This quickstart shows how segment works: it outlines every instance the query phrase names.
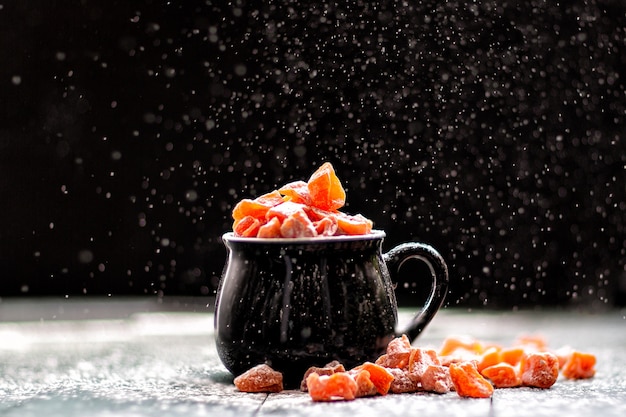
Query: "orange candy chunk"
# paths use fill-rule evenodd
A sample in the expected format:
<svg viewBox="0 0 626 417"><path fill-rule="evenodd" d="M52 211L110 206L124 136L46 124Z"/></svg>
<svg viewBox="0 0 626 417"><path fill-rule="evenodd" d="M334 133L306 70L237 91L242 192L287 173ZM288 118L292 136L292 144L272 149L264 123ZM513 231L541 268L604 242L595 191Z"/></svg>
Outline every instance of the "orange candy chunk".
<svg viewBox="0 0 626 417"><path fill-rule="evenodd" d="M482 373L482 370L486 368L497 364L502 361L500 353L501 349L493 346L488 348L480 355L479 360L477 366L478 371Z"/></svg>
<svg viewBox="0 0 626 417"><path fill-rule="evenodd" d="M233 225L233 230L235 235L245 237L256 237L261 225L261 220L249 215L235 221Z"/></svg>
<svg viewBox="0 0 626 417"><path fill-rule="evenodd" d="M386 395L390 388L392 382L394 378L392 374L385 368L381 366L371 362L366 362L353 369L353 371L367 371L369 374L369 378L375 386L378 393L382 395Z"/></svg>
<svg viewBox="0 0 626 417"><path fill-rule="evenodd" d="M565 378L572 379L581 379L592 378L595 374L595 369L596 357L592 354L575 351L572 351L562 369L562 373Z"/></svg>
<svg viewBox="0 0 626 417"><path fill-rule="evenodd" d="M449 337L444 340L442 347L438 352L440 356L459 355L463 357L479 355L484 351L483 345L478 341L472 338L464 337Z"/></svg>
<svg viewBox="0 0 626 417"><path fill-rule="evenodd" d="M455 388L459 396L463 397L480 398L488 398L492 396L494 388L478 371L474 363L472 362L463 362L459 363L454 363L449 366L450 377Z"/></svg>
<svg viewBox="0 0 626 417"><path fill-rule="evenodd" d="M482 375L491 381L495 388L509 388L521 386L521 380L515 367L505 362L502 362L485 368L481 372Z"/></svg>
<svg viewBox="0 0 626 417"><path fill-rule="evenodd" d="M376 360L376 364L380 365L387 368L400 368L400 369L408 367L411 350L411 345L407 335L403 335L393 339L388 344L386 350L386 354L382 355Z"/></svg>
<svg viewBox="0 0 626 417"><path fill-rule="evenodd" d="M424 373L429 366L434 365L439 366L441 363L435 350L431 349L413 348L410 353L408 368L408 377L417 382L422 382L423 376Z"/></svg>
<svg viewBox="0 0 626 417"><path fill-rule="evenodd" d="M277 238L282 237L280 227L281 229L281 224L279 218L273 217L270 221L263 225L259 227L256 237L261 238Z"/></svg>
<svg viewBox="0 0 626 417"><path fill-rule="evenodd" d="M522 358L520 365L521 383L525 386L540 388L550 388L556 381L559 374L559 360L555 354L548 352L527 352Z"/></svg>
<svg viewBox="0 0 626 417"><path fill-rule="evenodd" d="M410 379L405 370L398 368L388 368L386 369L395 377L390 386L390 392L395 393L404 393L415 392L420 389L420 384Z"/></svg>
<svg viewBox="0 0 626 417"><path fill-rule="evenodd" d="M278 190L279 193L286 197L286 200L291 202L304 204L307 205L311 205L311 197L309 192L307 183L299 180L300 181L294 181L283 186Z"/></svg>
<svg viewBox="0 0 626 417"><path fill-rule="evenodd" d="M328 161L319 167L312 175L309 179L307 186L311 199L312 205L324 210L336 210L344 206L346 195L344 190L332 166Z"/></svg>
<svg viewBox="0 0 626 417"><path fill-rule="evenodd" d="M318 236L332 236L336 234L338 228L336 222L333 218L329 217L325 217L320 220L316 221L313 223Z"/></svg>
<svg viewBox="0 0 626 417"><path fill-rule="evenodd" d="M354 235L367 234L371 232L373 227L373 222L360 214L350 215L338 212L335 217L339 230L343 232L343 234L350 235Z"/></svg>
<svg viewBox="0 0 626 417"><path fill-rule="evenodd" d="M424 370L421 377L421 386L426 391L443 394L452 391L453 385L450 375L449 368L441 365L428 365Z"/></svg>
<svg viewBox="0 0 626 417"><path fill-rule="evenodd" d="M281 373L272 369L272 368L265 364L261 364L254 367L245 372L234 379L234 383L238 390L245 392L279 392L283 390L283 377Z"/></svg>
<svg viewBox="0 0 626 417"><path fill-rule="evenodd" d="M521 360L525 352L524 348L520 347L511 347L509 348L503 348L500 352L500 356L502 361L514 366L518 364Z"/></svg>
<svg viewBox="0 0 626 417"><path fill-rule="evenodd" d="M308 388L306 384L307 377L312 373L316 373L320 376L325 375L331 375L338 372L344 372L346 371L343 365L337 361L334 361L322 367L310 367L305 373L300 386L301 391L308 391Z"/></svg>
<svg viewBox="0 0 626 417"><path fill-rule="evenodd" d="M305 211L297 211L284 219L280 227L280 232L282 237L289 238L312 237L318 236L313 224L304 212Z"/></svg>
<svg viewBox="0 0 626 417"><path fill-rule="evenodd" d="M265 218L270 221L273 218L278 218L282 222L288 217L292 215L297 212L301 212L306 216L305 210L306 206L300 203L296 203L288 201L281 204L273 207L269 209L266 213Z"/></svg>
<svg viewBox="0 0 626 417"><path fill-rule="evenodd" d="M352 374L358 387L355 396L360 397L373 396L377 394L378 392L376 385L371 381L371 376L369 372L365 370L360 370Z"/></svg>
<svg viewBox="0 0 626 417"><path fill-rule="evenodd" d="M328 375L319 375L313 371L306 379L306 383L309 394L313 401L326 401L349 400L355 399L358 388L357 383L352 376L345 372L339 372Z"/></svg>
<svg viewBox="0 0 626 417"><path fill-rule="evenodd" d="M265 194L253 200L249 199L243 199L237 204L233 210L232 216L235 221L239 220L246 216L251 216L258 219L263 219L270 208L283 203L283 198L278 191L273 191L273 192Z"/></svg>

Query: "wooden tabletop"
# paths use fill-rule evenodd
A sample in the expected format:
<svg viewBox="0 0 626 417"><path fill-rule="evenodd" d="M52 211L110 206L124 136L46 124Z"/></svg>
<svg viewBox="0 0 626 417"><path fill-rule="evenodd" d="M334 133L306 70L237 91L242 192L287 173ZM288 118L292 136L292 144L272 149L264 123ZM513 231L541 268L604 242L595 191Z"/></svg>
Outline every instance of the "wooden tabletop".
<svg viewBox="0 0 626 417"><path fill-rule="evenodd" d="M199 308L195 305L161 309L143 301L109 302L103 301L66 305L59 309L55 303L28 300L13 303L4 301L0 304L0 415L7 417L44 416L235 416L240 417L269 415L302 416L441 416L445 415L462 416L626 416L626 311L613 310L595 314L579 311L474 311L447 309L440 312L414 345L438 348L446 336L466 335L485 341L506 344L523 334L541 334L554 349L566 345L597 355L597 375L590 380L572 381L561 378L548 390L527 388L497 389L491 399L462 399L454 392L442 395L426 393L398 394L358 399L350 402L314 403L305 392L285 391L275 394L251 394L238 392L232 382L233 378L219 362L214 344L211 307ZM409 312L401 310L400 320L409 320Z"/></svg>

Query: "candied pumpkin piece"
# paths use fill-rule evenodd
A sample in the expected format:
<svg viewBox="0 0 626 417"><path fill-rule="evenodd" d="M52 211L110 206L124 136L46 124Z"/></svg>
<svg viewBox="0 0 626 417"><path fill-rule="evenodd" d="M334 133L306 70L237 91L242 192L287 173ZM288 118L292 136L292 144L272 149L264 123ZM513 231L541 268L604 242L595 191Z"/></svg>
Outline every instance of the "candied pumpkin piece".
<svg viewBox="0 0 626 417"><path fill-rule="evenodd" d="M493 346L486 349L480 356L478 361L477 366L478 371L482 373L482 370L486 368L497 364L501 362L501 358L500 349L497 347Z"/></svg>
<svg viewBox="0 0 626 417"><path fill-rule="evenodd" d="M442 394L452 391L453 385L448 368L441 365L428 365L421 374L421 387L426 391Z"/></svg>
<svg viewBox="0 0 626 417"><path fill-rule="evenodd" d="M520 373L522 385L526 386L546 389L551 387L557 380L559 373L559 361L556 355L550 352L526 352L520 362Z"/></svg>
<svg viewBox="0 0 626 417"><path fill-rule="evenodd" d="M357 371L350 371L350 373L354 378L358 388L355 397L375 396L378 392L376 385L372 382L370 373L366 370L361 370Z"/></svg>
<svg viewBox="0 0 626 417"><path fill-rule="evenodd" d="M393 368L387 368L388 371L394 378L390 386L389 391L393 393L409 393L418 391L420 387L419 383L417 383L410 379L405 370L400 368L395 367Z"/></svg>
<svg viewBox="0 0 626 417"><path fill-rule="evenodd" d="M277 238L281 237L281 222L277 217L273 217L265 224L259 227L258 231L256 236L260 238Z"/></svg>
<svg viewBox="0 0 626 417"><path fill-rule="evenodd" d="M239 220L235 221L233 225L233 231L236 236L247 237L256 237L257 234L262 224L260 220L252 216L248 215Z"/></svg>
<svg viewBox="0 0 626 417"><path fill-rule="evenodd" d="M592 378L595 374L595 370L596 358L593 354L576 351L572 351L562 369L562 373L565 378L572 379L583 379Z"/></svg>
<svg viewBox="0 0 626 417"><path fill-rule="evenodd" d="M280 194L286 197L286 201L308 205L311 205L311 197L309 192L308 185L305 181L297 180L284 185L278 191Z"/></svg>
<svg viewBox="0 0 626 417"><path fill-rule="evenodd" d="M326 401L349 400L354 400L359 387L353 377L346 372L338 372L331 375L319 375L313 371L306 379L306 383L309 394L313 401Z"/></svg>
<svg viewBox="0 0 626 417"><path fill-rule="evenodd" d="M251 216L258 219L263 219L270 208L280 204L284 201L281 195L278 191L273 191L263 195L253 200L251 199L244 199L237 203L232 212L232 216L235 221L239 220L247 216Z"/></svg>
<svg viewBox="0 0 626 417"><path fill-rule="evenodd" d="M514 366L518 364L521 360L525 352L525 348L517 346L519 347L509 347L501 349L500 354L501 361L509 364Z"/></svg>
<svg viewBox="0 0 626 417"><path fill-rule="evenodd" d="M428 366L433 365L441 365L437 352L433 349L421 348L412 348L410 352L408 367L408 377L417 382L422 382L423 374Z"/></svg>
<svg viewBox="0 0 626 417"><path fill-rule="evenodd" d="M248 370L234 379L234 383L239 391L252 393L259 392L279 392L283 390L283 374L274 370L267 364L260 364Z"/></svg>
<svg viewBox="0 0 626 417"><path fill-rule="evenodd" d="M386 368L404 368L408 367L411 350L411 344L406 334L391 340L388 344L386 349L386 353L380 356L375 363Z"/></svg>
<svg viewBox="0 0 626 417"><path fill-rule="evenodd" d="M335 217L339 231L347 235L358 235L367 234L371 232L373 227L373 222L360 214L352 215L344 214L346 213L336 212Z"/></svg>
<svg viewBox="0 0 626 417"><path fill-rule="evenodd" d="M318 236L332 236L336 234L338 228L337 223L334 218L328 217L313 222L314 227L316 231Z"/></svg>
<svg viewBox="0 0 626 417"><path fill-rule="evenodd" d="M488 398L492 396L494 389L493 385L480 374L477 369L475 363L471 362L452 363L449 368L450 376L455 389L460 397L482 398Z"/></svg>
<svg viewBox="0 0 626 417"><path fill-rule="evenodd" d="M305 211L306 207L304 204L288 201L281 204L271 207L266 213L265 217L268 221L274 218L278 218L281 223L288 217L292 215L297 212L301 212L306 215Z"/></svg>
<svg viewBox="0 0 626 417"><path fill-rule="evenodd" d="M451 336L444 339L442 346L438 352L440 356L449 356L453 355L465 358L482 354L484 350L482 343L472 338L463 336Z"/></svg>
<svg viewBox="0 0 626 417"><path fill-rule="evenodd" d="M364 363L354 368L351 372L367 371L369 374L369 378L375 386L378 393L382 395L386 395L389 390L394 377L387 369L381 366L371 362L364 362Z"/></svg>
<svg viewBox="0 0 626 417"><path fill-rule="evenodd" d="M307 377L312 373L316 373L321 376L324 375L331 375L338 372L346 372L345 368L342 364L337 361L333 361L323 367L312 367L308 368L303 377L300 387L301 391L308 391L307 387L306 382Z"/></svg>
<svg viewBox="0 0 626 417"><path fill-rule="evenodd" d="M345 205L346 194L337 176L331 163L327 162L323 164L312 174L307 183L307 187L311 198L311 204L324 210L337 210Z"/></svg>
<svg viewBox="0 0 626 417"><path fill-rule="evenodd" d="M311 237L317 236L317 233L313 224L304 212L301 210L295 212L284 219L280 227L280 233L282 237L288 238Z"/></svg>
<svg viewBox="0 0 626 417"><path fill-rule="evenodd" d="M487 367L486 367L480 371L483 376L490 380L493 385L497 388L509 388L521 386L521 380L515 367L505 362L501 362Z"/></svg>

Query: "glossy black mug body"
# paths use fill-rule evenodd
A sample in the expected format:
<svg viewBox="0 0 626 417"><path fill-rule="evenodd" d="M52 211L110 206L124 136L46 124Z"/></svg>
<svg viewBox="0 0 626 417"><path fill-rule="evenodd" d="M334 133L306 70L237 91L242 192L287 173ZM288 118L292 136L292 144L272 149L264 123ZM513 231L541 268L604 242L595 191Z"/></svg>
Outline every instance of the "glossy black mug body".
<svg viewBox="0 0 626 417"><path fill-rule="evenodd" d="M391 277L404 261L412 257L421 259L427 263L433 273L433 286L429 300L405 332L411 338L415 338L432 318L441 305L447 289L448 278L445 263L439 254L427 245L416 243L403 244L383 255L381 247L385 232L375 231L368 235L299 239L267 239L235 237L232 233L225 234L223 239L228 251L228 258L217 293L215 321L216 343L219 356L228 370L237 375L260 363L266 363L283 374L286 386L297 386L309 366L322 366L333 360L338 360L348 368L366 361L372 361L385 351L388 342L397 336L397 305Z"/></svg>

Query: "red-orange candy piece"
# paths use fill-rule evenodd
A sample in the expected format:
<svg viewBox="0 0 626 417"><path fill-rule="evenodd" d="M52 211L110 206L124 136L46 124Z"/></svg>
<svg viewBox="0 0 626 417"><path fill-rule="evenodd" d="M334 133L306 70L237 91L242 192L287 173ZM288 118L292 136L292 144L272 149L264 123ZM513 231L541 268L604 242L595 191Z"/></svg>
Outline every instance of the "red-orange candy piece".
<svg viewBox="0 0 626 417"><path fill-rule="evenodd" d="M336 234L338 227L336 221L332 218L326 217L317 221L313 222L313 224L318 236L332 236Z"/></svg>
<svg viewBox="0 0 626 417"><path fill-rule="evenodd" d="M392 374L394 378L390 386L389 391L393 393L406 393L415 392L420 389L420 384L415 382L411 379L410 379L405 370L398 368L387 368L388 372Z"/></svg>
<svg viewBox="0 0 626 417"><path fill-rule="evenodd" d="M424 370L421 377L421 386L426 391L442 394L452 391L453 385L448 368L441 365L428 365Z"/></svg>
<svg viewBox="0 0 626 417"><path fill-rule="evenodd" d="M487 398L493 396L494 386L480 374L473 362L452 363L449 368L450 376L455 389L460 397Z"/></svg>
<svg viewBox="0 0 626 417"><path fill-rule="evenodd" d="M595 370L596 358L593 354L574 351L570 355L562 369L562 373L565 378L572 379L581 379L592 378L595 374Z"/></svg>
<svg viewBox="0 0 626 417"><path fill-rule="evenodd" d="M259 227L258 231L256 235L259 238L277 238L281 237L281 230L280 232L281 225L280 220L274 216L270 221L263 225Z"/></svg>
<svg viewBox="0 0 626 417"><path fill-rule="evenodd" d="M370 379L375 386L379 394L383 395L387 394L390 388L392 382L394 378L392 374L385 368L381 366L371 362L366 362L354 368L353 371L368 371Z"/></svg>
<svg viewBox="0 0 626 417"><path fill-rule="evenodd" d="M311 199L311 204L323 210L336 210L344 206L346 197L345 192L336 174L332 165L327 161L315 171L308 180L307 186Z"/></svg>
<svg viewBox="0 0 626 417"><path fill-rule="evenodd" d="M351 370L351 374L354 378L358 388L355 397L363 397L377 395L378 391L375 384L371 380L371 376L369 372L365 370L361 370L352 372Z"/></svg>
<svg viewBox="0 0 626 417"><path fill-rule="evenodd" d="M266 220L270 220L273 218L278 218L281 223L288 217L292 215L297 212L301 212L306 215L306 205L289 201L269 208L265 215Z"/></svg>
<svg viewBox="0 0 626 417"><path fill-rule="evenodd" d="M367 234L371 232L373 227L373 222L360 214L353 215L349 215L344 213L338 212L335 216L339 231L346 235L358 235Z"/></svg>
<svg viewBox="0 0 626 417"><path fill-rule="evenodd" d="M251 216L258 219L263 219L270 208L280 204L284 201L282 197L278 191L274 191L263 195L253 200L249 199L243 199L233 208L232 216L235 221L239 220L246 216Z"/></svg>
<svg viewBox="0 0 626 417"><path fill-rule="evenodd" d="M482 373L482 370L486 368L497 364L501 362L500 348L492 346L486 349L480 356L478 361L477 366L478 371Z"/></svg>
<svg viewBox="0 0 626 417"><path fill-rule="evenodd" d="M301 382L300 389L305 392L309 390L306 384L306 380L308 376L312 373L316 373L320 376L325 375L331 375L338 372L346 372L345 368L342 364L337 361L334 361L322 367L310 367L305 373L303 378Z"/></svg>
<svg viewBox="0 0 626 417"><path fill-rule="evenodd" d="M435 350L422 348L412 348L409 356L408 373L409 378L417 382L422 382L423 375L428 366L435 365L441 365L439 358Z"/></svg>
<svg viewBox="0 0 626 417"><path fill-rule="evenodd" d="M349 400L355 399L358 388L357 384L353 377L346 372L338 372L331 375L325 375L321 376L316 373L312 373L305 379L309 394L313 401L326 401Z"/></svg>
<svg viewBox="0 0 626 417"><path fill-rule="evenodd" d="M385 354L380 356L376 361L376 364L388 368L404 368L408 367L411 350L411 344L406 334L393 339L388 343Z"/></svg>
<svg viewBox="0 0 626 417"><path fill-rule="evenodd" d="M286 184L280 188L279 188L278 192L286 197L286 201L290 201L295 203L299 203L307 205L311 205L311 197L308 188L308 184L303 181L293 181L293 182Z"/></svg>
<svg viewBox="0 0 626 417"><path fill-rule="evenodd" d="M509 388L521 386L521 380L515 367L505 362L502 362L485 368L480 371L483 376L490 380L493 385L497 388Z"/></svg>
<svg viewBox="0 0 626 417"><path fill-rule="evenodd" d="M463 357L473 356L482 354L484 350L483 345L478 341L474 339L465 337L456 337L452 336L445 339L441 348L438 353L442 356L459 355Z"/></svg>
<svg viewBox="0 0 626 417"><path fill-rule="evenodd" d="M313 224L304 212L305 211L296 211L283 220L280 229L281 236L287 238L314 237L318 235Z"/></svg>
<svg viewBox="0 0 626 417"><path fill-rule="evenodd" d="M520 365L521 383L525 386L540 388L549 388L556 382L559 372L559 362L557 356L550 352L527 352L522 358Z"/></svg>
<svg viewBox="0 0 626 417"><path fill-rule="evenodd" d="M238 390L245 392L279 392L283 390L283 377L281 373L272 369L272 368L265 364L261 364L254 367L245 372L234 379L234 383Z"/></svg>
<svg viewBox="0 0 626 417"><path fill-rule="evenodd" d="M501 349L500 354L501 361L502 361L514 366L518 364L521 360L525 352L524 348L520 347L512 347L506 348Z"/></svg>
<svg viewBox="0 0 626 417"><path fill-rule="evenodd" d="M261 220L249 215L235 221L233 225L233 231L236 236L249 237L256 237L257 234L261 226Z"/></svg>

